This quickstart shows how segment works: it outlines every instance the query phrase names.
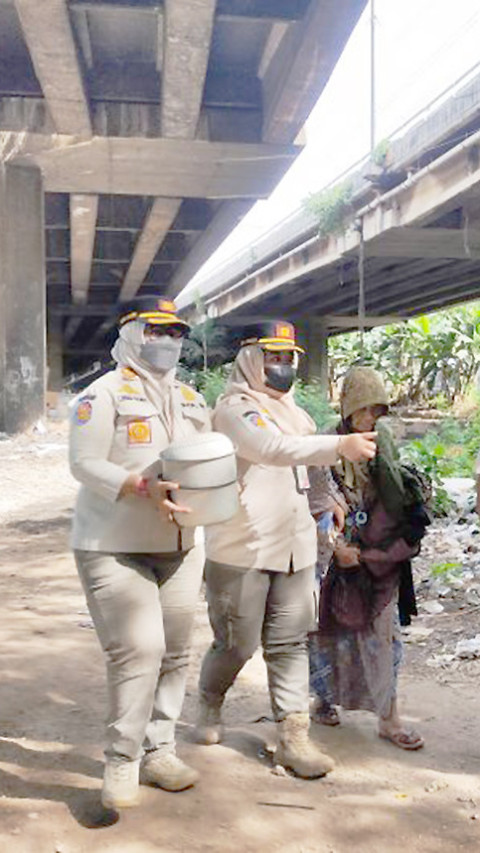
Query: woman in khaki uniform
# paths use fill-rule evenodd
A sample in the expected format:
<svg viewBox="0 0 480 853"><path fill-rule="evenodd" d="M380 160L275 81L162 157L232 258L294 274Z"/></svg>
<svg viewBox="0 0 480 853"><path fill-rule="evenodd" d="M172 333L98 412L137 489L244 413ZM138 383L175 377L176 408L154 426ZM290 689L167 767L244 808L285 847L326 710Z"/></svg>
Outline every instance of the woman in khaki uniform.
<svg viewBox="0 0 480 853"><path fill-rule="evenodd" d="M295 404L292 389L300 348L296 345L293 325L282 321L264 324L245 337L225 393L218 402L213 417L214 428L228 435L236 446L240 489L240 508L231 521L207 528L206 547L207 556L206 571L207 597L214 640L203 661L200 679L200 704L196 739L204 744L218 743L222 735L220 711L226 692L261 641L267 668L272 709L280 737L275 760L304 778L323 776L334 764L308 740L309 669L306 637L314 622L314 568L316 557L316 527L308 507L306 465L332 465L340 455L349 459L372 458L375 453L374 433L338 437L315 435L315 426L309 415Z"/></svg>
<svg viewBox="0 0 480 853"><path fill-rule="evenodd" d="M183 510L169 500L169 490L176 485L158 480L158 456L171 442L211 428L204 399L191 388L175 381L175 370L187 324L176 316L174 303L159 297L139 297L128 305L120 318L119 336L111 353L118 366L92 383L77 399L71 418L70 461L72 473L81 484L75 511L72 540L77 567L106 662L109 692L106 756L102 801L109 808L132 806L138 801L140 759L143 780L169 790L181 790L195 784L198 774L175 755L175 727L183 702L191 632L204 561L203 547L195 543L195 529L178 527L172 520L172 510Z"/></svg>

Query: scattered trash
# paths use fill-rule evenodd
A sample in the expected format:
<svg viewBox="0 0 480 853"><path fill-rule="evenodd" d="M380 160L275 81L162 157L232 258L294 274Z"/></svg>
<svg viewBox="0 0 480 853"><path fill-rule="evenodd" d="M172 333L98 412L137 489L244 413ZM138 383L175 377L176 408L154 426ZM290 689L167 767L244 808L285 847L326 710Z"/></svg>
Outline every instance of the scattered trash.
<svg viewBox="0 0 480 853"><path fill-rule="evenodd" d="M449 786L447 782L443 780L435 780L425 786L424 790L428 793L434 793L443 790L447 789Z"/></svg>
<svg viewBox="0 0 480 853"><path fill-rule="evenodd" d="M474 638L461 640L457 642L455 650L455 657L463 659L471 659L480 657L480 634L477 634Z"/></svg>
<svg viewBox="0 0 480 853"><path fill-rule="evenodd" d="M429 600L423 602L421 606L424 611L431 615L436 615L442 613L444 610L444 606L437 601Z"/></svg>
<svg viewBox="0 0 480 853"><path fill-rule="evenodd" d="M460 517L465 517L474 510L475 504L475 482L472 478L454 477L444 479L442 484L448 496L453 503L456 510Z"/></svg>
<svg viewBox="0 0 480 853"><path fill-rule="evenodd" d="M430 657L426 660L426 665L432 667L442 667L449 664L456 659L454 654L444 653L446 654L440 654L434 655Z"/></svg>
<svg viewBox="0 0 480 853"><path fill-rule="evenodd" d="M421 625L414 624L402 629L402 635L405 643L423 643L433 633L434 629L425 627Z"/></svg>
<svg viewBox="0 0 480 853"><path fill-rule="evenodd" d="M476 584L468 588L465 595L465 602L471 606L480 606L480 585Z"/></svg>
<svg viewBox="0 0 480 853"><path fill-rule="evenodd" d="M47 432L47 428L41 419L39 419L34 425L32 430L34 433L43 435Z"/></svg>

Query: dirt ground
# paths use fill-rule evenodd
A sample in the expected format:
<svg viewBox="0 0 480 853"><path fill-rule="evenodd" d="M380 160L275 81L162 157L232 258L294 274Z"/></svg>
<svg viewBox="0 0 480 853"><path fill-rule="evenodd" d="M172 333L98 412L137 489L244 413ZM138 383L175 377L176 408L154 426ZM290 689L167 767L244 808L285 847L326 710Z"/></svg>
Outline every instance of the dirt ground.
<svg viewBox="0 0 480 853"><path fill-rule="evenodd" d="M479 661L465 661L454 669L433 669L425 664L430 655L460 628L470 637L479 632L479 608L447 609L439 615L422 617L417 623L434 629L425 641L406 644L406 657L400 688L400 704L406 720L420 729L427 740L424 751L405 753L376 737L374 716L360 712L343 714L343 725L333 730L314 726L314 735L336 759L336 770L324 780L304 781L276 771L263 743L273 736L263 662L259 652L245 668L228 697L226 712L227 732L224 744L205 748L192 742L196 685L201 655L211 639L203 597L199 605L188 692L178 734L179 754L202 772L200 784L187 792L173 794L144 787L140 806L119 816L102 810L99 799L102 773L102 729L106 702L103 663L68 547L68 535L76 486L67 471L65 426L53 424L45 435L35 434L0 440L1 491L0 496L0 565L2 668L0 703L0 852L13 853L149 853L153 851L251 851L297 853L405 853L442 853L459 850L480 851L480 740Z"/></svg>

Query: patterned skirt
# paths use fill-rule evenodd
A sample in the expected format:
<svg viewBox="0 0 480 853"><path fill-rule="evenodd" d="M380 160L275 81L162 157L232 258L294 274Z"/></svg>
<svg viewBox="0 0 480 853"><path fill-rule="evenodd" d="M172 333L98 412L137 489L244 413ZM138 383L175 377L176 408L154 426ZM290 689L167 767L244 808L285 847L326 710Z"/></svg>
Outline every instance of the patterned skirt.
<svg viewBox="0 0 480 853"><path fill-rule="evenodd" d="M317 631L309 636L310 683L313 693L328 704L341 706L347 710L363 709L376 712L381 717L389 716L392 701L395 697L399 669L402 658L402 647L397 600L392 600L376 618L368 629L354 631L339 627L336 632L327 635Z"/></svg>

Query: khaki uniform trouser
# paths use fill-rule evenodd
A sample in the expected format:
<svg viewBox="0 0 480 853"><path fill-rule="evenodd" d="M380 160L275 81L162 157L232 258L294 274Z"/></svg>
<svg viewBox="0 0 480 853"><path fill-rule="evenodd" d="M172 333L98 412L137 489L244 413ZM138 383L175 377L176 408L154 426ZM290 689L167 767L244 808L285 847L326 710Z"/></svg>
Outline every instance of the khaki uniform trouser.
<svg viewBox="0 0 480 853"><path fill-rule="evenodd" d="M307 645L307 634L313 629L315 617L314 567L288 574L277 572L256 570L240 571L207 561L205 572L209 618L214 634L214 640L204 658L200 676L200 693L209 704L220 704L239 672L261 642L266 663L272 710L276 722L292 713L309 711L309 669Z"/></svg>
<svg viewBox="0 0 480 853"><path fill-rule="evenodd" d="M183 703L189 658L189 647L204 562L203 546L196 546L185 554L156 555L154 569L136 566L130 556L75 550L75 558L89 609L106 660L109 700L105 754L110 757L123 757L133 760L140 758L144 750L161 749L168 751L174 749L175 727Z"/></svg>

